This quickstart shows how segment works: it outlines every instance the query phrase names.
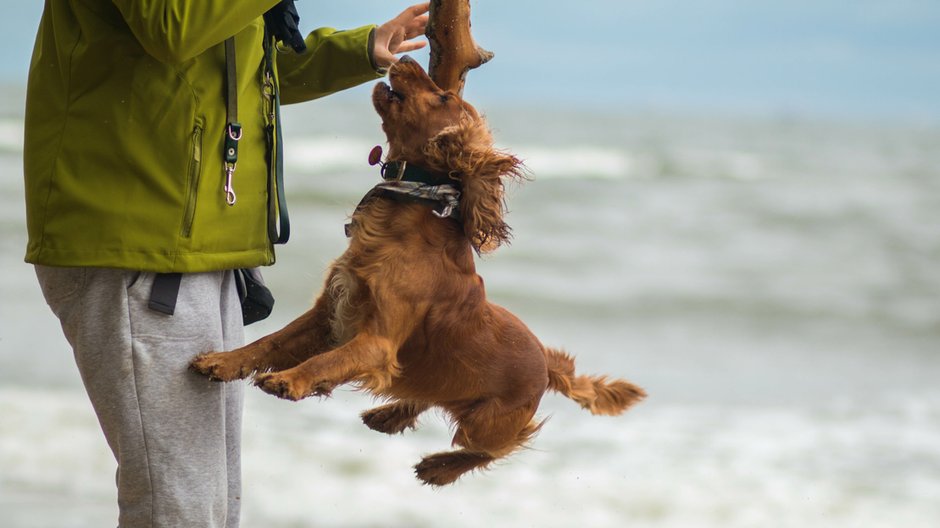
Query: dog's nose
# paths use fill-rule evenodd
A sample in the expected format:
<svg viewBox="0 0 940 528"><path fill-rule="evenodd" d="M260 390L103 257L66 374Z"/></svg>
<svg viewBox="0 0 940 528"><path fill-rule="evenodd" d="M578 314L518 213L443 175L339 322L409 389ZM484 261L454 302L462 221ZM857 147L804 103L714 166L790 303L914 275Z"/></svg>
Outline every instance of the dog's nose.
<svg viewBox="0 0 940 528"><path fill-rule="evenodd" d="M413 58L408 55L403 55L399 60L399 62L404 63L411 63L416 62Z"/></svg>

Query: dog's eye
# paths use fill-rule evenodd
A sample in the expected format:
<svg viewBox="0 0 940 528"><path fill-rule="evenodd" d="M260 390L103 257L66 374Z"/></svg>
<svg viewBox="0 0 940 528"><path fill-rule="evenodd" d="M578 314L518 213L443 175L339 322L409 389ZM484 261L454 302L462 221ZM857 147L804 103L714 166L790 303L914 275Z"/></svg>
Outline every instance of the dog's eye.
<svg viewBox="0 0 940 528"><path fill-rule="evenodd" d="M450 97L447 93L439 95L441 104L446 104L450 99Z"/></svg>

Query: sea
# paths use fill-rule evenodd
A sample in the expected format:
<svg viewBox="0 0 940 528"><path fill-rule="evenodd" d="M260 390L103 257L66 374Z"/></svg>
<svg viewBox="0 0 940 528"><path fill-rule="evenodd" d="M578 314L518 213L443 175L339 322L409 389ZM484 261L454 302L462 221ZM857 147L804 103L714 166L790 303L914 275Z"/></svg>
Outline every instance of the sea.
<svg viewBox="0 0 940 528"><path fill-rule="evenodd" d="M498 146L524 159L530 179L507 190L513 243L477 261L491 300L512 310L548 345L564 348L577 357L579 371L627 378L648 390L649 398L620 417L594 417L560 395L546 394L538 415L548 422L527 448L448 487L431 488L414 479L412 466L425 454L448 449L452 432L440 413L427 413L416 431L389 437L363 427L357 414L376 404L371 396L342 388L331 398L284 402L249 387L245 404L243 526L297 528L581 527L594 528L935 528L940 519L940 126L928 123L801 117L785 113L760 115L630 110L533 103L504 105L492 100L477 105L487 117ZM25 239L22 169L22 87L4 87L0 105L0 525L6 528L85 528L116 525L115 465L81 385L70 350L41 295L31 266L23 263ZM347 246L342 227L363 194L379 181L378 171L366 163L369 150L385 142L365 87L342 96L285 108L287 184L294 235L265 276L278 301L271 319L247 328L249 340L279 329L312 305L328 265Z"/></svg>

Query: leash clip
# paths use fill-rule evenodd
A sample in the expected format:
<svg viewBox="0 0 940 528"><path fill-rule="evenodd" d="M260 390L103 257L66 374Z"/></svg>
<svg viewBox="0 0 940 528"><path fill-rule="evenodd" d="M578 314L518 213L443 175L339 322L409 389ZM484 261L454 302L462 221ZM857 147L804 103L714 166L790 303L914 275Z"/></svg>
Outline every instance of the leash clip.
<svg viewBox="0 0 940 528"><path fill-rule="evenodd" d="M227 205L231 206L235 205L237 197L233 185L233 175L236 167L236 163L226 163L224 168L226 175L226 181L223 189L226 197L226 201Z"/></svg>
<svg viewBox="0 0 940 528"><path fill-rule="evenodd" d="M225 185L223 189L226 197L226 202L229 206L233 206L236 201L236 196L233 185L233 175L235 171L238 157L238 143L243 134L241 124L237 122L231 122L227 124L224 145L224 169L226 176Z"/></svg>

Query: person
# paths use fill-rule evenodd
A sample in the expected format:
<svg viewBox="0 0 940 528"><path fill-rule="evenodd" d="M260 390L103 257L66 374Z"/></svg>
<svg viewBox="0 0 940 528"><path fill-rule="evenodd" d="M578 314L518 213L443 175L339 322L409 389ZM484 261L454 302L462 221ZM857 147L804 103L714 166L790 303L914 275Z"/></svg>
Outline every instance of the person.
<svg viewBox="0 0 940 528"><path fill-rule="evenodd" d="M277 19L294 14L293 0L243 0L235 8L230 0L46 0L33 53L27 87L24 159L28 238L25 261L33 263L44 297L59 320L107 442L117 461L118 522L121 527L234 527L239 523L242 386L212 382L187 369L196 354L243 345L243 321L233 270L275 263L271 216L278 214L274 136L279 101L285 105L314 99L382 76L398 54L421 48L429 4L414 5L387 23L343 31L321 27L305 37L300 54L278 40ZM149 308L157 276L180 274L172 315ZM241 129L234 171L226 173L225 152L232 99ZM234 54L226 58L226 42L231 36Z"/></svg>

